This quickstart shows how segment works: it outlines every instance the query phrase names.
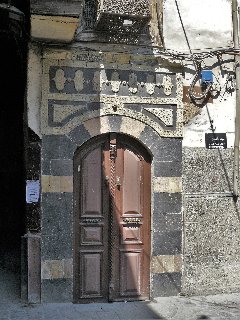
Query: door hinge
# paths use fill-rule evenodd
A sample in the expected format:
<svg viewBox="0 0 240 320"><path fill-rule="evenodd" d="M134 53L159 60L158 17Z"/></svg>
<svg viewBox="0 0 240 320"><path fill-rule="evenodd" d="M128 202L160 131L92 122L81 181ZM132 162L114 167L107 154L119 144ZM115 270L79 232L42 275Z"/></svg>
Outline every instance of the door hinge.
<svg viewBox="0 0 240 320"><path fill-rule="evenodd" d="M116 185L119 189L121 186L121 180L119 176L117 176L116 179Z"/></svg>

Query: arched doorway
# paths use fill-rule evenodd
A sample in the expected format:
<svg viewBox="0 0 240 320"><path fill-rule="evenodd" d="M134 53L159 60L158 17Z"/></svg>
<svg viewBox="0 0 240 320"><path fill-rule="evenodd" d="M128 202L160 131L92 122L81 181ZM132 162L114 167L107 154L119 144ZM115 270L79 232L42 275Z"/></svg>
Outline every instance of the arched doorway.
<svg viewBox="0 0 240 320"><path fill-rule="evenodd" d="M76 152L74 160L74 193L75 215L75 238L74 247L75 251L74 266L74 302L124 301L149 299L150 273L150 249L151 245L150 230L151 176L151 157L140 143L128 136L114 133L101 136L92 139Z"/></svg>

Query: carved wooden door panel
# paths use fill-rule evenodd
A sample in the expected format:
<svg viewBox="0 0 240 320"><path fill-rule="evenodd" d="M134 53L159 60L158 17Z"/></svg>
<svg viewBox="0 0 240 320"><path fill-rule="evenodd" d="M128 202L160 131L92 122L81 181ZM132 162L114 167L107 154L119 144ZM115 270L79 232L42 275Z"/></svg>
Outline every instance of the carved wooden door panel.
<svg viewBox="0 0 240 320"><path fill-rule="evenodd" d="M84 301L88 302L99 301L143 300L149 298L150 222L150 158L143 148L125 136L111 134L104 139L98 141L78 154L75 160L75 199L76 203L75 244L75 300L79 302Z"/></svg>
<svg viewBox="0 0 240 320"><path fill-rule="evenodd" d="M133 140L121 135L118 135L110 140L110 164L113 186L111 193L112 209L112 213L111 217L113 225L111 235L111 246L110 255L112 260L112 264L109 276L109 299L113 301L126 300L142 300L149 299L149 280L150 245L151 241L150 236L150 218L151 170L150 158L144 149ZM116 144L116 151L114 160L114 144Z"/></svg>
<svg viewBox="0 0 240 320"><path fill-rule="evenodd" d="M74 272L74 298L75 302L99 302L108 300L108 230L109 204L109 198L108 185L104 183L103 160L103 155L106 141L98 139L95 143L87 146L79 153L75 156L74 167L74 186L75 218L75 240L74 247L75 251Z"/></svg>

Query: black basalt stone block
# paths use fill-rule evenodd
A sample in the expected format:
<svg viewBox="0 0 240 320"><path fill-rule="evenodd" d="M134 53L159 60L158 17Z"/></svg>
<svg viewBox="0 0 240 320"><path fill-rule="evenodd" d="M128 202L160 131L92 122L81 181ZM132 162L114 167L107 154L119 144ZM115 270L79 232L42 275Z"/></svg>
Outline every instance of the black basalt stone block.
<svg viewBox="0 0 240 320"><path fill-rule="evenodd" d="M72 207L73 197L72 193L44 193L42 196L42 235L54 236L59 235L68 237L68 234L72 234L72 224L73 218Z"/></svg>
<svg viewBox="0 0 240 320"><path fill-rule="evenodd" d="M141 134L139 138L145 145L151 149L151 146L154 144L160 144L161 142L161 138L151 127L147 126L146 126L144 130Z"/></svg>
<svg viewBox="0 0 240 320"><path fill-rule="evenodd" d="M60 232L55 236L42 236L42 249L41 251L42 255L42 259L47 260L55 260L72 258L72 235L70 234L61 234Z"/></svg>
<svg viewBox="0 0 240 320"><path fill-rule="evenodd" d="M159 214L178 213L180 214L182 210L182 193L155 193L154 196L154 215Z"/></svg>
<svg viewBox="0 0 240 320"><path fill-rule="evenodd" d="M152 150L155 162L156 161L177 161L181 162L182 160L182 139L176 138L163 138L159 141L155 141L153 145L152 146Z"/></svg>
<svg viewBox="0 0 240 320"><path fill-rule="evenodd" d="M155 161L154 164L154 176L159 177L181 177L182 173L182 162L180 161Z"/></svg>
<svg viewBox="0 0 240 320"><path fill-rule="evenodd" d="M42 281L42 290L41 294L42 302L53 303L62 302L60 303L67 302L72 302L72 279L58 279L48 280L48 279Z"/></svg>
<svg viewBox="0 0 240 320"><path fill-rule="evenodd" d="M76 146L80 146L85 142L91 138L91 136L89 132L87 131L83 125L80 125L72 130L69 134L69 136L73 143L75 143Z"/></svg>
<svg viewBox="0 0 240 320"><path fill-rule="evenodd" d="M152 237L153 243L153 255L173 255L181 253L182 245L182 219L181 215L171 214L166 215L153 215L153 233Z"/></svg>
<svg viewBox="0 0 240 320"><path fill-rule="evenodd" d="M153 232L153 237L152 235L153 243L153 249L152 251L154 256L159 255L172 255L181 254L182 248L182 233L181 231L177 231L171 230L173 231L165 232Z"/></svg>
<svg viewBox="0 0 240 320"><path fill-rule="evenodd" d="M177 272L175 273L174 273L153 274L152 283L152 295L153 297L166 296L171 296L178 295L181 291L181 273Z"/></svg>
<svg viewBox="0 0 240 320"><path fill-rule="evenodd" d="M48 136L43 136L42 141L42 160L59 159L71 159L75 150L75 146L72 142L67 136L61 135L46 135Z"/></svg>
<svg viewBox="0 0 240 320"><path fill-rule="evenodd" d="M69 176L73 175L73 161L69 159L55 159L51 160L51 175L58 176Z"/></svg>

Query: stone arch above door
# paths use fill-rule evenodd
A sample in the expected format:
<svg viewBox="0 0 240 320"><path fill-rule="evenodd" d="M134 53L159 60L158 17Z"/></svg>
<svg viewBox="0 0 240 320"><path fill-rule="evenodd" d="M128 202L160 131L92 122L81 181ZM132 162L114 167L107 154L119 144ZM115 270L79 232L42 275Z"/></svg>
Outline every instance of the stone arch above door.
<svg viewBox="0 0 240 320"><path fill-rule="evenodd" d="M149 126L138 120L127 117L115 115L108 115L110 116L105 116L93 118L85 121L80 125L75 128L67 134L69 138L75 145L79 147L90 139L96 136L107 133L118 133L125 134L132 137L136 139L144 145L151 153L150 148L151 144L155 141L156 142L162 138L157 134L153 128Z"/></svg>
<svg viewBox="0 0 240 320"><path fill-rule="evenodd" d="M144 125L148 125L161 137L182 137L182 129L183 111L178 99L152 99L142 100L138 98L135 102L128 101L128 97L102 98L98 101L91 102L56 100L48 100L42 111L42 134L68 134L77 127L85 122L96 119L95 121L108 116L125 119L125 118L129 119L128 122L135 120L140 122Z"/></svg>
<svg viewBox="0 0 240 320"><path fill-rule="evenodd" d="M73 231L71 222L73 218L73 158L76 150L86 142L95 137L113 132L125 134L133 137L147 149L152 156L152 175L151 179L152 201L151 205L152 211L152 246L151 269L151 297L162 295L173 295L179 293L181 289L181 263L182 215L181 148L182 139L176 138L162 138L150 127L136 120L121 119L116 116L100 117L101 122L99 125L96 119L85 122L71 131L69 135L44 135L42 141L42 174L41 179L42 193L42 264L44 271L42 271L42 280L43 292L47 292L50 287L54 291L60 281L66 286L69 294L67 301L71 301L72 294L73 274L71 273L73 260L72 251ZM58 274L58 278L54 280L54 269L56 264L63 266L67 265L69 272ZM58 221L59 229L63 232L57 234L52 232L56 229L56 221ZM48 301L47 293L43 293L43 300ZM59 247L59 243L65 244Z"/></svg>

